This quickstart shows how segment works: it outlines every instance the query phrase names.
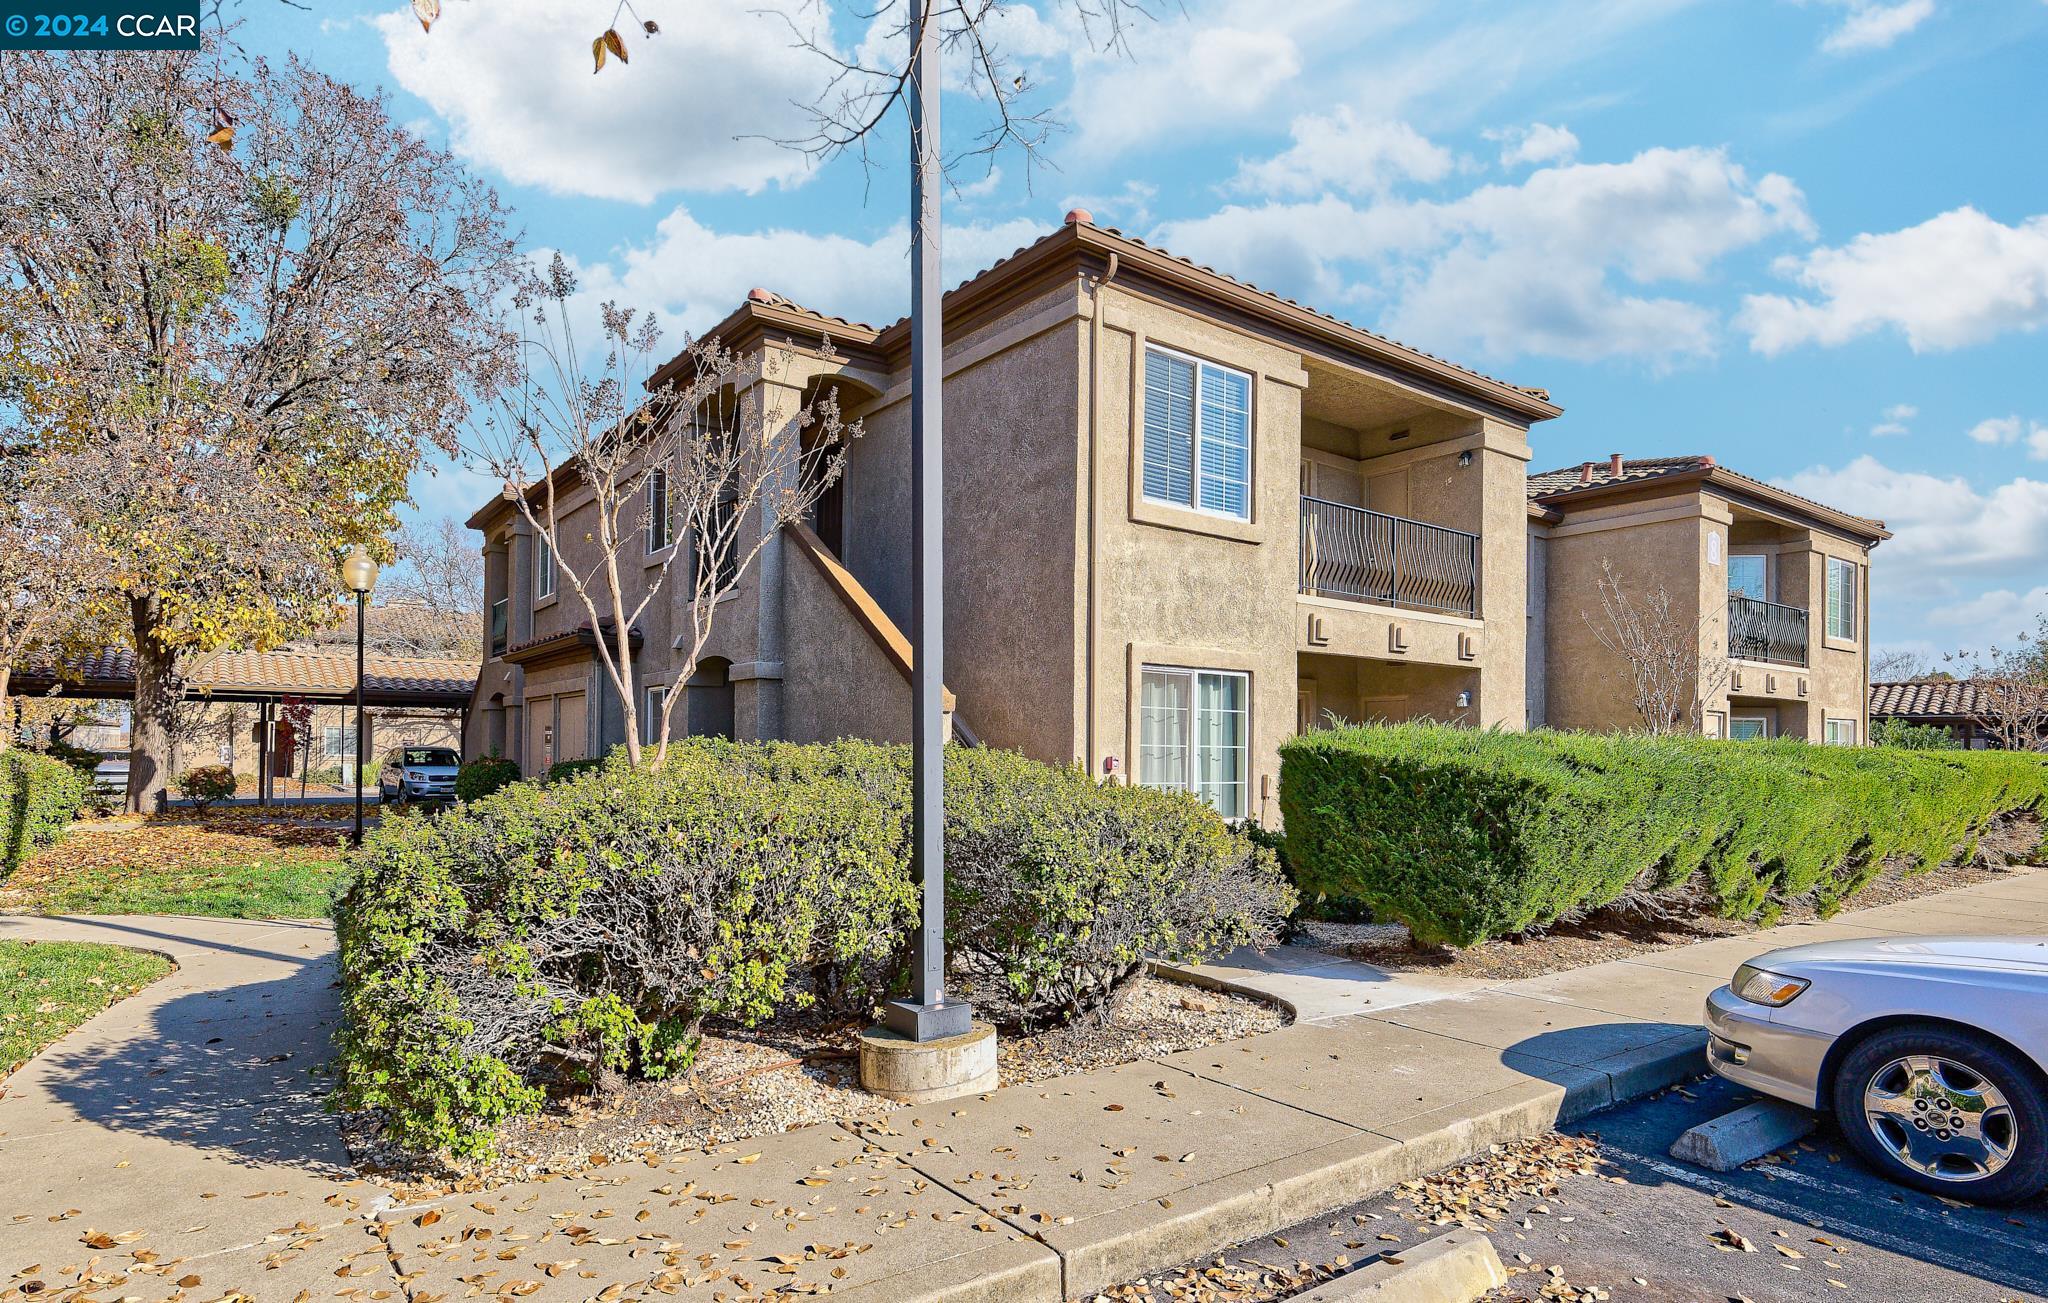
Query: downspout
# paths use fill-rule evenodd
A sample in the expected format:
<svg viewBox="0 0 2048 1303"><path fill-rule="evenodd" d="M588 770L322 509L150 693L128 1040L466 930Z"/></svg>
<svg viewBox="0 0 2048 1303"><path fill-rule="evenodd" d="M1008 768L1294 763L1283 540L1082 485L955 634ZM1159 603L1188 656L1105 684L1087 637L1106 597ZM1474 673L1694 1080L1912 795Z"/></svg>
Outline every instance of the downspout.
<svg viewBox="0 0 2048 1303"><path fill-rule="evenodd" d="M1103 305L1101 290L1116 276L1119 266L1119 253L1110 251L1105 273L1091 281L1090 369L1089 384L1086 639L1086 665L1084 680L1086 694L1084 767L1093 775L1099 765L1098 658L1101 610L1098 553L1099 540L1100 435L1100 408L1102 357Z"/></svg>

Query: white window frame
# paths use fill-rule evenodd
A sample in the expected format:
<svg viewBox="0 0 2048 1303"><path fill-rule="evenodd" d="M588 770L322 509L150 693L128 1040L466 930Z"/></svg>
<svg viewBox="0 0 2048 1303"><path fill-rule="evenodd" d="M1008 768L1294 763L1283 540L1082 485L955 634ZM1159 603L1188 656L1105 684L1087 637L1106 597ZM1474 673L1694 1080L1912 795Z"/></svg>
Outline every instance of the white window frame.
<svg viewBox="0 0 2048 1303"><path fill-rule="evenodd" d="M1734 740L1750 740L1740 738L1737 732L1737 725L1754 722L1761 727L1760 740L1768 740L1773 736L1772 717L1766 714L1742 713L1731 713L1729 724L1729 739Z"/></svg>
<svg viewBox="0 0 2048 1303"><path fill-rule="evenodd" d="M1728 715L1725 711L1710 710L1703 712L1703 729L1705 737L1725 740L1730 736L1729 731Z"/></svg>
<svg viewBox="0 0 2048 1303"><path fill-rule="evenodd" d="M1857 642L1857 623L1860 600L1860 568L1854 561L1830 556L1825 559L1824 582L1824 637L1838 641ZM1837 605L1833 577L1838 567L1847 576L1845 620L1846 632L1835 633Z"/></svg>
<svg viewBox="0 0 2048 1303"><path fill-rule="evenodd" d="M656 735L669 689L667 684L647 684L643 690L643 708L642 743L652 743L658 741Z"/></svg>
<svg viewBox="0 0 2048 1303"><path fill-rule="evenodd" d="M648 473L646 479L646 494L648 513L646 537L646 551L648 555L654 555L670 547L674 541L673 521L669 510L668 473L664 467L654 467Z"/></svg>
<svg viewBox="0 0 2048 1303"><path fill-rule="evenodd" d="M554 597L556 593L555 561L552 548L545 532L536 532L533 537L534 575L534 601L539 602Z"/></svg>
<svg viewBox="0 0 2048 1303"><path fill-rule="evenodd" d="M1141 364L1137 418L1139 491L1142 500L1223 520L1245 523L1252 521L1256 487L1255 461L1257 384L1252 373L1153 342L1147 342ZM1190 501L1153 496L1144 487L1146 458L1144 409L1149 388L1149 359L1155 353L1195 367L1193 423L1190 434ZM1202 506L1202 380L1205 369L1242 378L1246 388L1245 437L1245 510L1240 514Z"/></svg>
<svg viewBox="0 0 2048 1303"><path fill-rule="evenodd" d="M1236 774L1227 784L1239 794L1236 811L1217 810L1229 819L1249 817L1249 758L1251 746L1251 681L1248 672L1162 664L1143 664L1138 677L1140 746L1137 780L1141 785L1202 795L1199 760L1201 731L1196 703L1203 676L1237 680L1240 721ZM1189 706L1184 726L1181 771L1177 776L1153 775L1148 778L1142 741L1143 715L1142 695L1145 681L1150 676L1174 676L1185 680Z"/></svg>
<svg viewBox="0 0 2048 1303"><path fill-rule="evenodd" d="M355 728L346 724L322 726L321 749L323 759L344 762L356 759L356 750L358 743L358 734ZM336 738L336 745L329 746L330 735Z"/></svg>
<svg viewBox="0 0 2048 1303"><path fill-rule="evenodd" d="M1824 721L1824 740L1827 745L1848 746L1853 747L1859 744L1858 737L1858 721L1852 718L1827 717ZM1847 739L1838 739L1835 732L1839 728L1847 731Z"/></svg>

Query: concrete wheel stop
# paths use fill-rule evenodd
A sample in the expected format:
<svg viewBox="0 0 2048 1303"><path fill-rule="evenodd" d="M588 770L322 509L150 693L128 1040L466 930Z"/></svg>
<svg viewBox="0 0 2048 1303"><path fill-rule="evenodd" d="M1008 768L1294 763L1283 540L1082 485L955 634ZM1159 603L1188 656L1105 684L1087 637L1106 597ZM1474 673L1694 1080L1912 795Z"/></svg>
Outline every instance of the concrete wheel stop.
<svg viewBox="0 0 2048 1303"><path fill-rule="evenodd" d="M870 1027L860 1035L859 1056L861 1086L868 1092L900 1103L917 1104L991 1092L999 1088L996 1030L991 1024L975 1021L964 1034L919 1042L885 1026Z"/></svg>

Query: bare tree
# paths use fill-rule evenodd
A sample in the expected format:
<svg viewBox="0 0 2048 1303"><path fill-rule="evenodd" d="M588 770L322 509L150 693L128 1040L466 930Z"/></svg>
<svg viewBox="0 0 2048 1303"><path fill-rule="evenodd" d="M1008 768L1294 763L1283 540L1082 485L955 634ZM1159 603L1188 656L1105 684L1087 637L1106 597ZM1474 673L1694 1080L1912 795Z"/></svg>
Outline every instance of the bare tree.
<svg viewBox="0 0 2048 1303"><path fill-rule="evenodd" d="M843 470L846 443L860 435L860 425L843 423L835 392L828 387L793 414L767 410L760 384L777 376L780 354L770 349L741 356L712 339L686 343L679 373L641 394L638 379L650 373L661 333L653 318L608 302L601 309L603 364L587 369L570 318L576 279L558 254L545 276L534 276L517 298L531 325L520 377L476 430L471 457L505 484L505 494L547 546L559 580L585 609L601 663L621 702L628 757L633 765L664 762L680 692L667 692L651 738L643 737L636 709L638 674L631 642L632 626L664 592L679 567L691 589L686 600L672 603L690 622L677 643L675 684L690 679L712 631L718 599L735 589L773 533L803 517ZM818 355L833 361L829 338Z"/></svg>
<svg viewBox="0 0 2048 1303"><path fill-rule="evenodd" d="M102 599L109 572L106 555L81 528L69 508L63 458L41 458L24 451L0 451L0 721L8 718L9 684L14 667L41 653L57 656L66 646L103 629L106 607ZM0 751L8 747L14 730L0 727Z"/></svg>
<svg viewBox="0 0 2048 1303"><path fill-rule="evenodd" d="M1926 678L1936 672L1931 658L1921 653L1905 649L1888 649L1872 655L1868 675L1873 682L1903 682Z"/></svg>
<svg viewBox="0 0 2048 1303"><path fill-rule="evenodd" d="M1587 611L1583 616L1603 647L1628 666L1632 706L1651 735L1701 731L1706 703L1717 695L1729 679L1731 668L1716 622L1698 611L1696 602L1679 603L1661 583L1641 596L1631 591L1609 561L1604 560L1597 588L1601 602L1600 619Z"/></svg>
<svg viewBox="0 0 2048 1303"><path fill-rule="evenodd" d="M393 539L399 564L384 587L387 600L418 605L429 617L423 630L400 625L382 632L385 649L417 654L437 654L455 650L480 656L483 643L482 618L483 560L474 535L460 522L451 517L441 517L426 525L405 524Z"/></svg>
<svg viewBox="0 0 2048 1303"><path fill-rule="evenodd" d="M1973 723L2006 750L2048 751L2048 615L2043 615L2036 632L2021 632L2014 641L2003 646L1995 645L1978 654L1960 653L1948 658L1963 667L1974 696Z"/></svg>

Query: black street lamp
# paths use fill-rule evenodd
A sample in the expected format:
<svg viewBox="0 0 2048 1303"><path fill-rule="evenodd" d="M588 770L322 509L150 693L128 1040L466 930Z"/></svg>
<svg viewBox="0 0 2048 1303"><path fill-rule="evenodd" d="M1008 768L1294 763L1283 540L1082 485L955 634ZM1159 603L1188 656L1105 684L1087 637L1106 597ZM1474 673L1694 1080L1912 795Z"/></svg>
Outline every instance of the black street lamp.
<svg viewBox="0 0 2048 1303"><path fill-rule="evenodd" d="M366 652L366 612L367 598L377 578L378 566L361 545L355 545L342 563L342 576L347 587L355 593L357 605L356 674L355 681L355 749L353 782L354 794L354 817L352 844L360 847L363 837L363 803L361 777L367 741L365 735L364 690Z"/></svg>

